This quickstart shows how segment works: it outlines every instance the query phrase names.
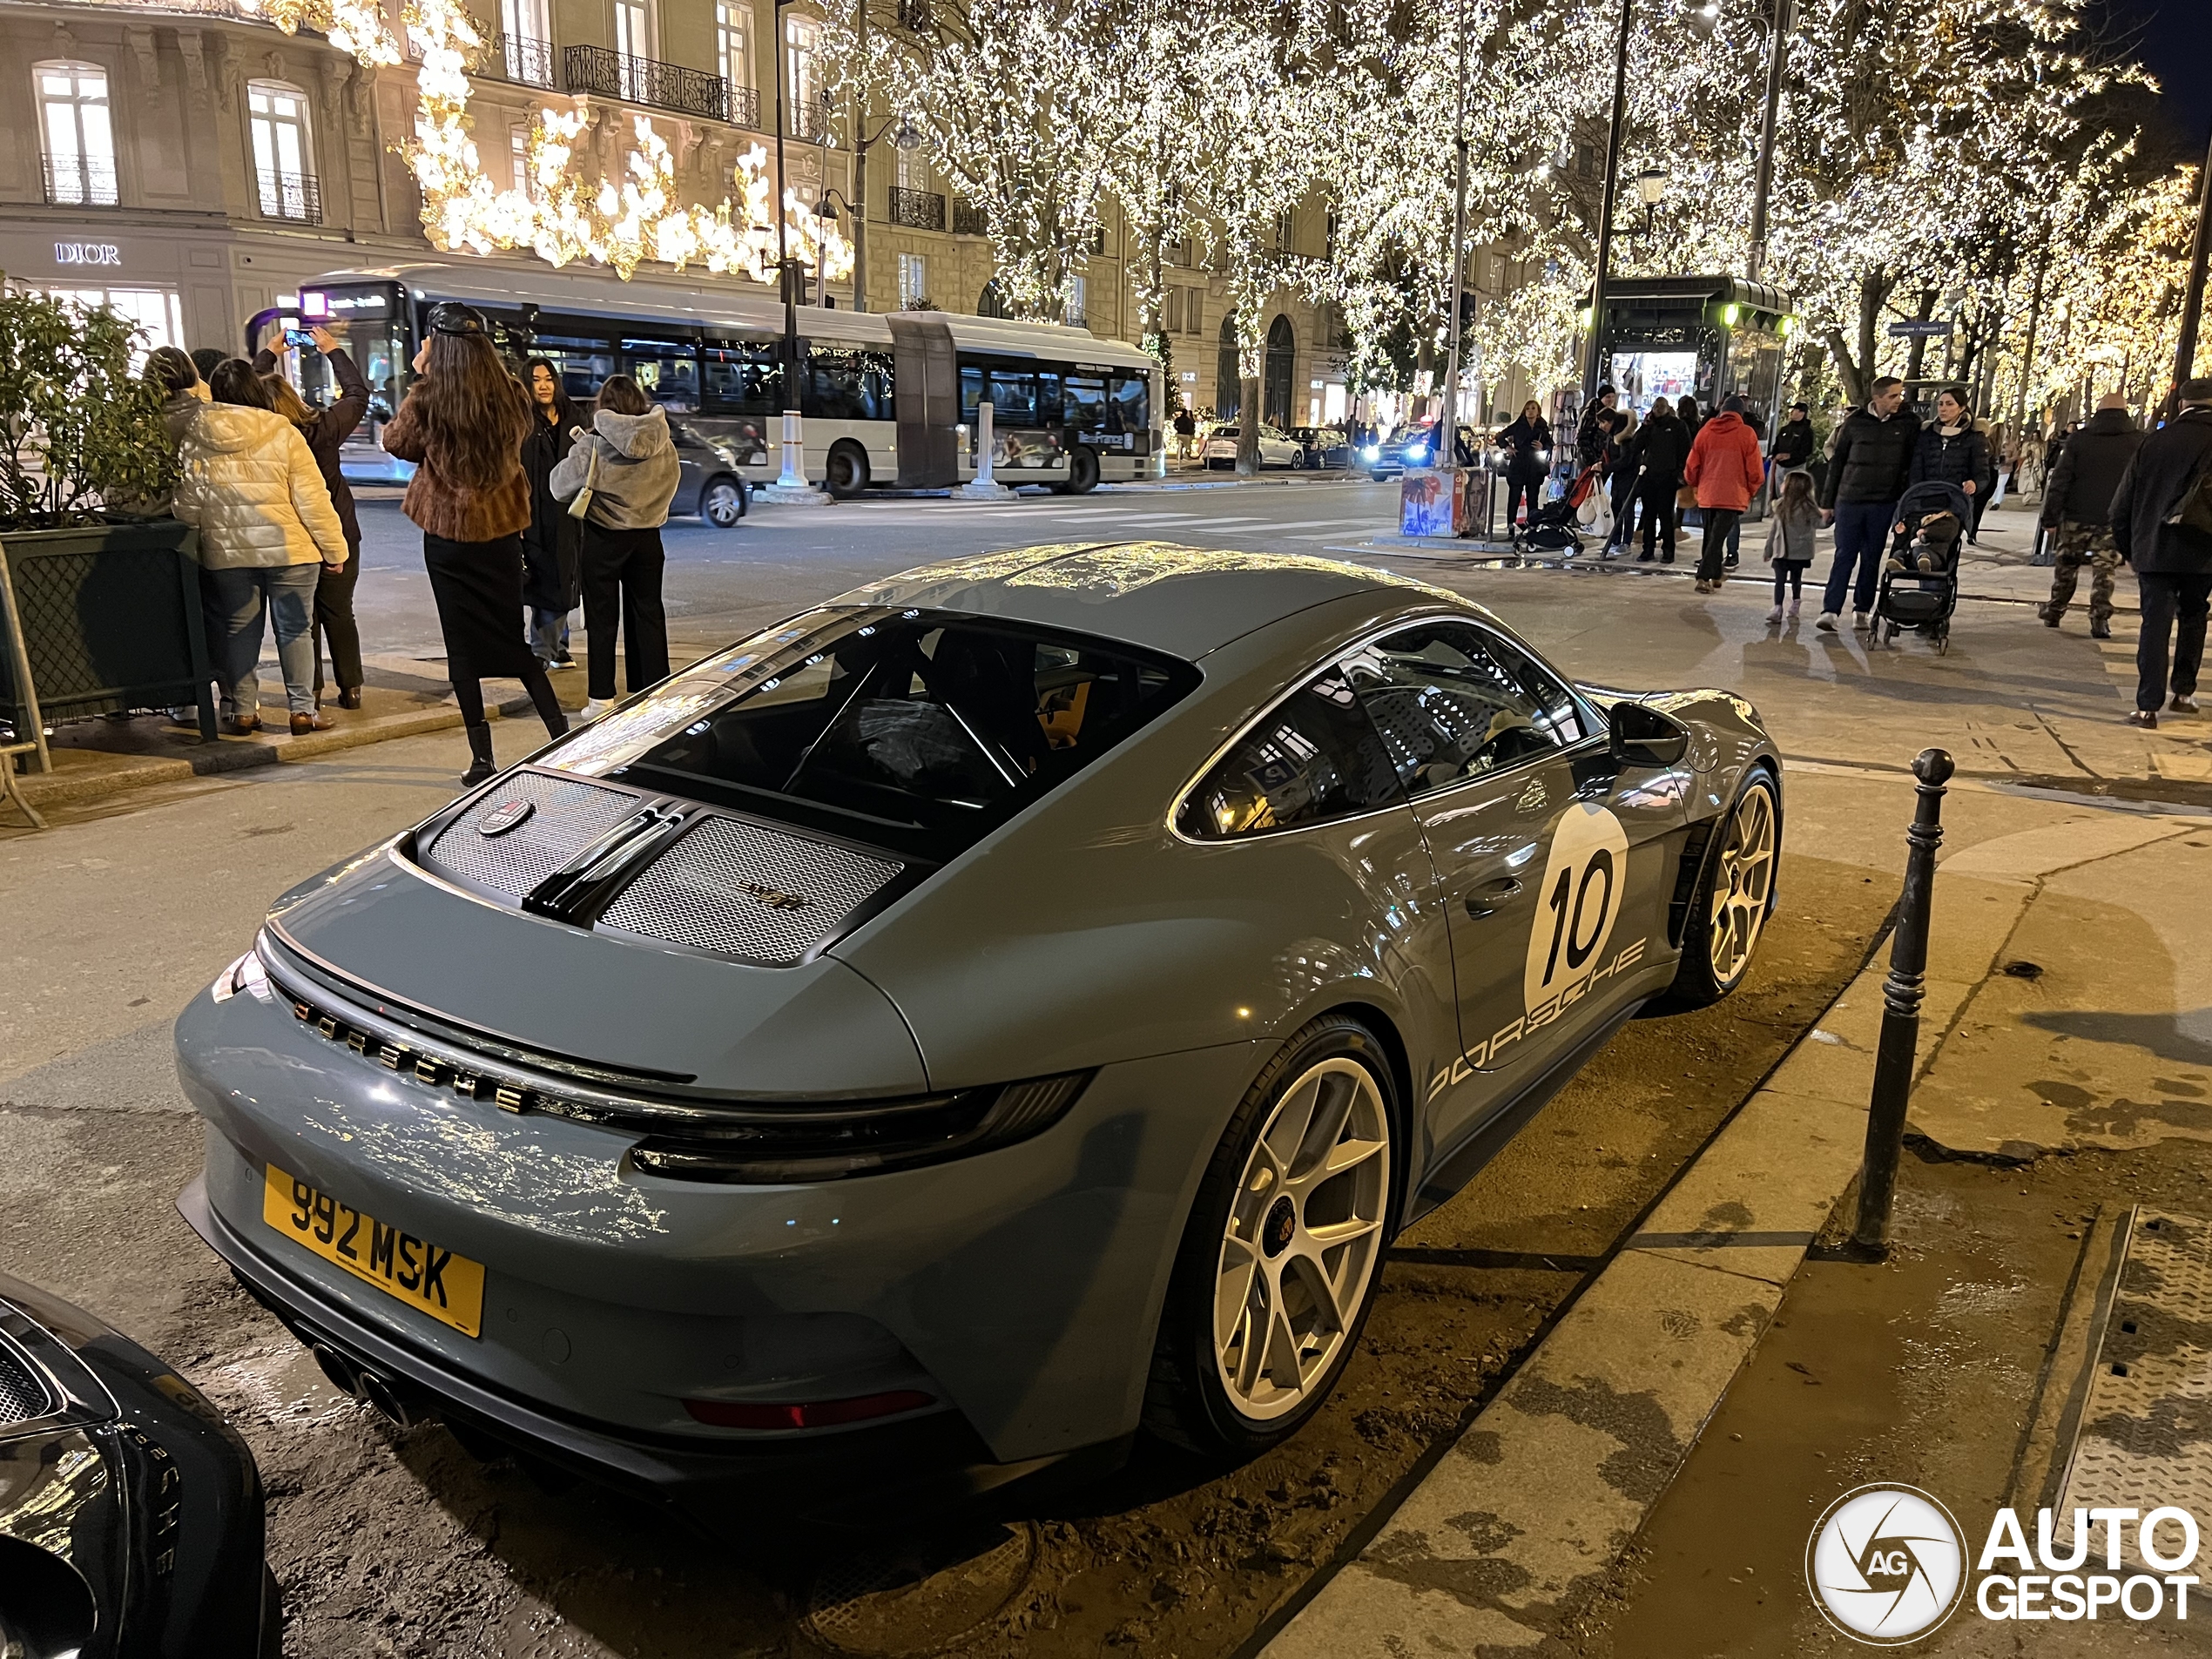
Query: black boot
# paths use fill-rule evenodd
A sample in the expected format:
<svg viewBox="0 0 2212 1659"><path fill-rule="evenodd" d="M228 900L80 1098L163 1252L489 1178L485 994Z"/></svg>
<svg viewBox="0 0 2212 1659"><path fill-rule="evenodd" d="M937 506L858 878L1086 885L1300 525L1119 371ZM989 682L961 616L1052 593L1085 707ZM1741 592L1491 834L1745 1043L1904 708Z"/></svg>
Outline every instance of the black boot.
<svg viewBox="0 0 2212 1659"><path fill-rule="evenodd" d="M461 779L463 787L473 787L490 779L496 770L490 730L488 724L469 725L466 729L472 758L470 765Z"/></svg>

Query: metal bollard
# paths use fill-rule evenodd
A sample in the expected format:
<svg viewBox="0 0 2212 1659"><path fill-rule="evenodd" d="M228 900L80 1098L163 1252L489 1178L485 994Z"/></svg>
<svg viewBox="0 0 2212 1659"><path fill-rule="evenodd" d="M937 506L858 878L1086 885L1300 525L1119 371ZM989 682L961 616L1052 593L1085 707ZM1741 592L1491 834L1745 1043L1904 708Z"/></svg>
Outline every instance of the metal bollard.
<svg viewBox="0 0 2212 1659"><path fill-rule="evenodd" d="M1918 755L1912 769L1919 780L1916 813L1908 832L1908 859L1884 995L1885 1007L1873 1078L1853 1246L1878 1258L1885 1253L1901 1147L1917 1055L1920 1008L1923 1001L1936 853L1941 841L1940 809L1947 782L1956 767L1946 750L1929 748Z"/></svg>

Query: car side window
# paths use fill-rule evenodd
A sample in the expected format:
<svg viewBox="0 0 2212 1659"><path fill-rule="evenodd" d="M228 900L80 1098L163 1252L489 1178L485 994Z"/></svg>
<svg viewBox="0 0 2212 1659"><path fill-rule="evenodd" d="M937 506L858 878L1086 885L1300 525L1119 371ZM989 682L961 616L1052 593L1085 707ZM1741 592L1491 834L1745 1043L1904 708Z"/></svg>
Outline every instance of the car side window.
<svg viewBox="0 0 2212 1659"><path fill-rule="evenodd" d="M1177 828L1195 840L1226 840L1274 830L1304 827L1402 800L1397 768L1342 671L1332 666L1300 687L1242 736L1186 799L1177 816Z"/></svg>
<svg viewBox="0 0 2212 1659"><path fill-rule="evenodd" d="M1488 635L1484 636L1491 651L1543 706L1551 728L1561 744L1570 745L1594 734L1587 726L1581 707L1563 682L1549 668L1508 641Z"/></svg>
<svg viewBox="0 0 2212 1659"><path fill-rule="evenodd" d="M1345 659L1345 669L1409 794L1419 795L1559 750L1582 735L1569 696L1555 688L1566 708L1564 716L1528 684L1523 674L1534 669L1523 655L1467 624L1445 621L1421 624L1394 633Z"/></svg>

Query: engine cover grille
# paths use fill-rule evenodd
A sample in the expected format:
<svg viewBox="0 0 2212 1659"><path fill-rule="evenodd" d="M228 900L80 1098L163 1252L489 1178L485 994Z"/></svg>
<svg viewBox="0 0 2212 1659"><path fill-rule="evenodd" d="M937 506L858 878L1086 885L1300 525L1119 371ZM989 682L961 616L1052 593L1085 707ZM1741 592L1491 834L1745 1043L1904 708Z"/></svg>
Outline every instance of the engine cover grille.
<svg viewBox="0 0 2212 1659"><path fill-rule="evenodd" d="M440 833L421 857L428 867L519 900L605 831L644 804L640 796L597 784L524 771L516 773L482 798ZM530 812L514 827L500 830L496 814L516 811L517 803L528 803Z"/></svg>
<svg viewBox="0 0 2212 1659"><path fill-rule="evenodd" d="M659 941L774 965L792 965L835 933L846 920L900 873L902 864L786 833L772 826L716 815L696 825L624 889L601 918L608 925Z"/></svg>
<svg viewBox="0 0 2212 1659"><path fill-rule="evenodd" d="M55 1403L42 1379L4 1343L0 1341L0 1429L42 1416L55 1409Z"/></svg>

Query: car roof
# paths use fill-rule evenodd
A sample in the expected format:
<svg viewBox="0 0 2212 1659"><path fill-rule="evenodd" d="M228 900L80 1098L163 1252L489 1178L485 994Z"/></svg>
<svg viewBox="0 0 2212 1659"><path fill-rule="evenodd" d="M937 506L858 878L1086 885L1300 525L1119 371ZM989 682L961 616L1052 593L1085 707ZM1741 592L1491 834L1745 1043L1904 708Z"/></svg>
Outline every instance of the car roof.
<svg viewBox="0 0 2212 1659"><path fill-rule="evenodd" d="M1049 544L986 553L925 566L853 590L833 604L912 607L968 612L1108 637L1193 660L1244 635L1317 605L1358 593L1400 592L1410 602L1445 602L1462 611L1480 611L1460 595L1387 570L1313 556L1202 548L1158 542Z"/></svg>

